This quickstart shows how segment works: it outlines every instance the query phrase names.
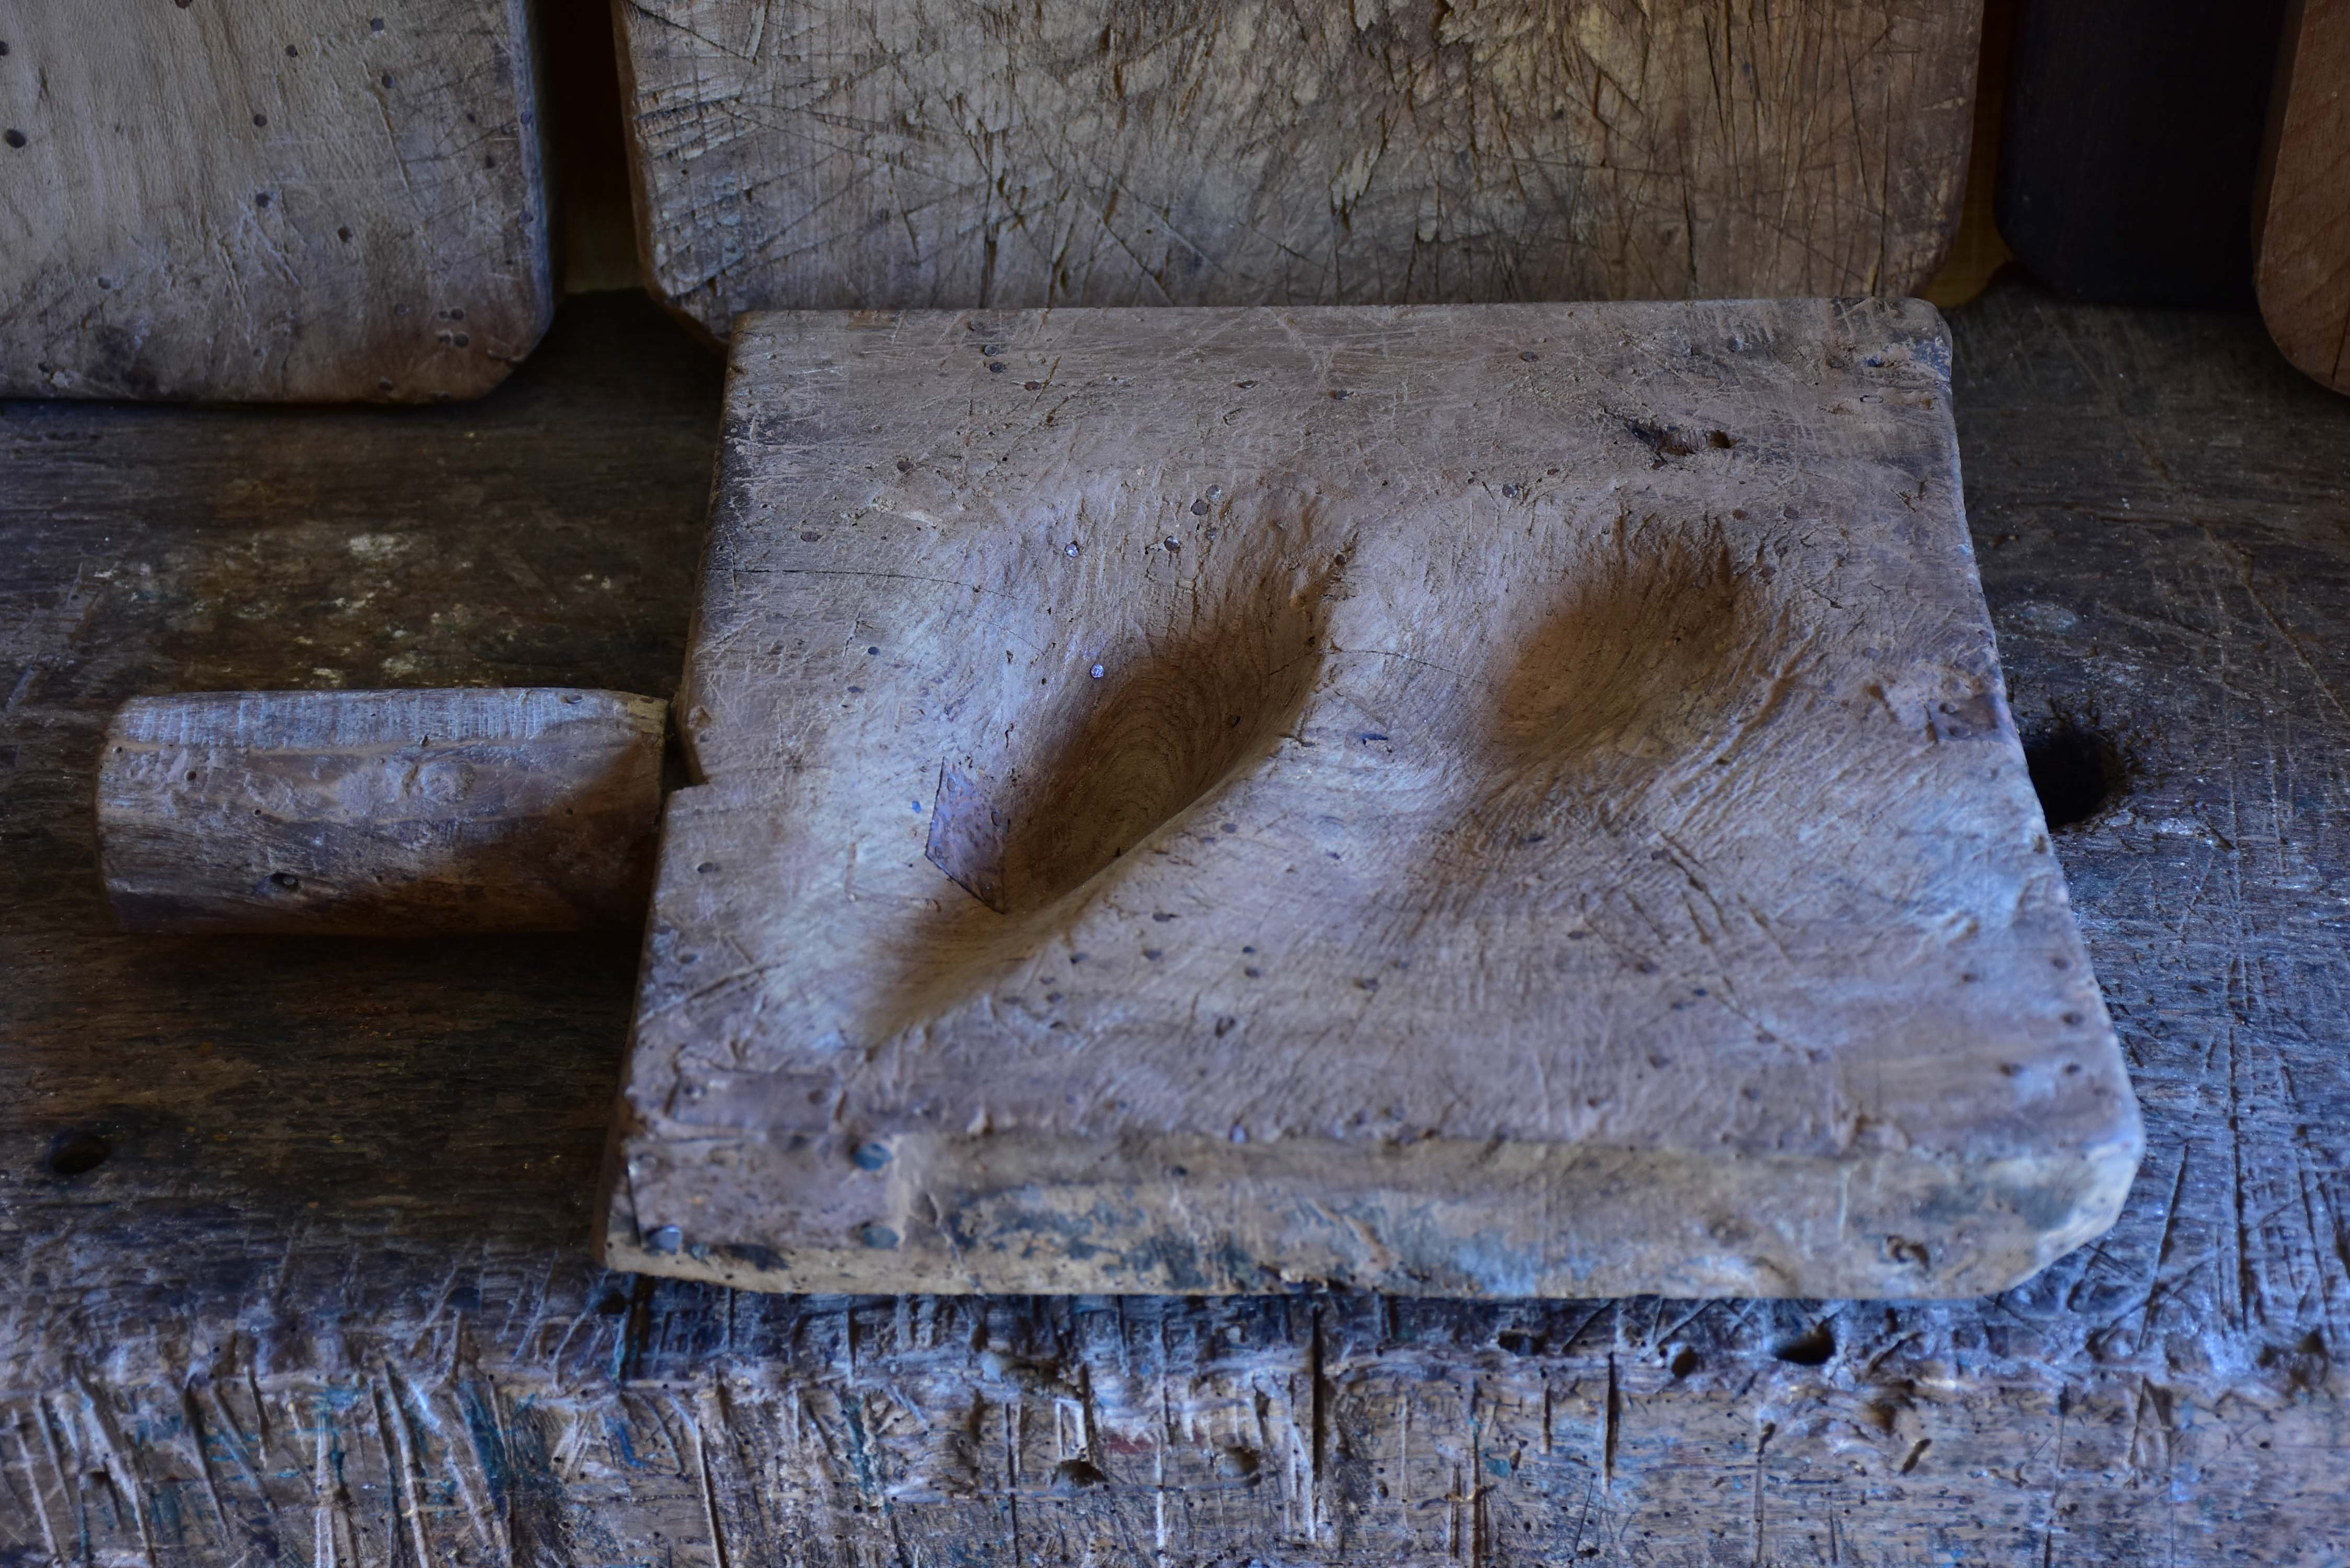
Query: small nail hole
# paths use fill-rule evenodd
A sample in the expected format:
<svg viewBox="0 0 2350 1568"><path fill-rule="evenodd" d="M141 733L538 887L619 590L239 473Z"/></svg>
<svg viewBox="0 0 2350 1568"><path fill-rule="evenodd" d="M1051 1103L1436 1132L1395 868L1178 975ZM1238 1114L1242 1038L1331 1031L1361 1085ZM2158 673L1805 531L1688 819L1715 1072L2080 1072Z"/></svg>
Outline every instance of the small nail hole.
<svg viewBox="0 0 2350 1568"><path fill-rule="evenodd" d="M53 1143L47 1163L48 1169L57 1176L69 1178L87 1173L106 1161L112 1152L108 1140L96 1134L85 1131L60 1135Z"/></svg>
<svg viewBox="0 0 2350 1568"><path fill-rule="evenodd" d="M1833 1331L1824 1320L1801 1334L1779 1341L1772 1346L1772 1355L1781 1362L1807 1366L1817 1366L1825 1364L1835 1354L1836 1345Z"/></svg>

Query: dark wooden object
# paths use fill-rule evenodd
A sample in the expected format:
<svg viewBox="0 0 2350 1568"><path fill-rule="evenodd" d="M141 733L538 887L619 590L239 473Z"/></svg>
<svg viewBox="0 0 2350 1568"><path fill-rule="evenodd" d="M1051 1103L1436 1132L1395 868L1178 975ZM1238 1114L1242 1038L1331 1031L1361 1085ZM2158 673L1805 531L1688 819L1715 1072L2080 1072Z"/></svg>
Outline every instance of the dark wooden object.
<svg viewBox="0 0 2350 1568"><path fill-rule="evenodd" d="M2022 264L2058 292L2087 301L2244 307L2251 303L2251 230L2260 149L2285 0L2213 5L2205 0L2018 0L1995 202L1999 230Z"/></svg>
<svg viewBox="0 0 2350 1568"><path fill-rule="evenodd" d="M463 689L437 691L200 693L134 699L108 725L98 785L97 826L108 896L126 929L153 931L274 931L400 937L454 932L637 929L650 891L660 801L666 703L624 693L544 689Z"/></svg>
<svg viewBox="0 0 2350 1568"><path fill-rule="evenodd" d="M2350 393L2350 4L2344 0L2297 0L2287 23L2262 174L2257 282L2262 311L2280 348L2293 363L2324 385Z"/></svg>
<svg viewBox="0 0 2350 1568"><path fill-rule="evenodd" d="M1977 0L1918 6L1877 0L1793 0L1762 7L1387 0L1195 0L1138 7L1054 0L1005 11L891 0L642 0L619 8L644 275L657 296L714 336L751 309L1440 302L1914 293L1934 275L1959 224L1977 57Z"/></svg>
<svg viewBox="0 0 2350 1568"><path fill-rule="evenodd" d="M0 1551L26 1561L263 1562L567 1563L1168 1562L1919 1563L2324 1563L2350 1532L2341 1455L2350 1450L2350 405L2285 367L2251 318L2074 308L2011 282L1953 315L1956 410L1973 534L2015 711L2045 782L2074 786L2057 848L2147 1115L2150 1153L2116 1231L2012 1293L1951 1303L1620 1301L1466 1304L1340 1295L1214 1300L785 1298L604 1272L587 1260L593 1183L635 988L636 944L603 936L382 943L121 936L98 887L88 812L107 718L141 691L264 686L313 665L360 684L580 685L666 693L681 662L717 417L718 369L637 304L577 300L509 387L475 407L401 414L0 407Z"/></svg>

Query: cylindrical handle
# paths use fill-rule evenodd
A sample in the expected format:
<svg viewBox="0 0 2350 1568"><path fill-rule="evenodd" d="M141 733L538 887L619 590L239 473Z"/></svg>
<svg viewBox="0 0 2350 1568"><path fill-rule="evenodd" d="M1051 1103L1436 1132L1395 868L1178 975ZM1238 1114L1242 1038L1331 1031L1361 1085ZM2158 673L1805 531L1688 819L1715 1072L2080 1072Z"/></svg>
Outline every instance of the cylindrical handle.
<svg viewBox="0 0 2350 1568"><path fill-rule="evenodd" d="M395 936L636 926L651 883L660 801L666 703L612 691L522 689L193 693L131 700L118 711L107 732L96 800L101 869L117 918L132 930L294 932Z"/></svg>

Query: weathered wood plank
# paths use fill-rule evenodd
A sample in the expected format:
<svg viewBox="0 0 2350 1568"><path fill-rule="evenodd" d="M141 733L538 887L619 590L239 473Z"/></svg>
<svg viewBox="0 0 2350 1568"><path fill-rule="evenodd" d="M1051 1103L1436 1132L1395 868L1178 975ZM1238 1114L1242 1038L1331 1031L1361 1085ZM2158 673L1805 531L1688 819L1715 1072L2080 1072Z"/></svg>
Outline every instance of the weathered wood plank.
<svg viewBox="0 0 2350 1568"><path fill-rule="evenodd" d="M1453 6L1425 0L1196 0L1159 7L1055 3L1014 10L832 0L647 0L620 8L645 272L657 296L720 337L738 312L763 308L1388 302L1915 293L1932 275L1955 231L1967 161L1980 5L1825 0L1746 8L1588 0Z"/></svg>
<svg viewBox="0 0 2350 1568"><path fill-rule="evenodd" d="M548 228L526 0L273 0L105 5L0 0L0 395L296 401L471 398L495 385L540 338L553 306Z"/></svg>
<svg viewBox="0 0 2350 1568"><path fill-rule="evenodd" d="M681 662L717 412L717 370L609 300L571 301L544 350L481 406L400 415L11 406L0 411L0 974L10 1082L0 1108L0 1543L28 1561L314 1562L331 1540L338 1562L671 1563L1357 1562L1697 1564L2332 1563L2350 1531L2345 1233L2350 1231L2350 405L2288 369L2251 317L2071 307L2011 281L1952 317L1958 428L1984 587L2027 743L2070 722L2116 743L2120 785L2055 843L2147 1115L2150 1155L2115 1231L2012 1293L1949 1303L1601 1301L1542 1304L1313 1299L790 1298L603 1272L586 1260L591 1191L634 990L634 946L601 937L374 944L120 936L94 876L88 805L107 716L142 690L268 685L316 666L353 682L575 684L663 692ZM49 1152L85 1132L112 1145L102 1164L54 1175Z"/></svg>
<svg viewBox="0 0 2350 1568"><path fill-rule="evenodd" d="M738 320L708 573L679 712L697 782L671 799L622 1121L609 1262L775 1290L1144 1292L1356 1287L1444 1295L1947 1296L2005 1288L2106 1228L2137 1164L2138 1121L2006 707L1964 524L1943 323L1922 301L781 314Z"/></svg>
<svg viewBox="0 0 2350 1568"><path fill-rule="evenodd" d="M135 699L119 710L105 736L98 785L97 830L109 900L126 929L150 931L244 931L404 937L458 932L639 929L651 884L668 707L657 700L608 691L492 688L413 691L195 693Z"/></svg>
<svg viewBox="0 0 2350 1568"><path fill-rule="evenodd" d="M2295 365L2324 385L2350 393L2350 4L2344 0L2297 0L2287 20L2263 169L2257 237L2259 248L2256 280L2262 312L2278 346Z"/></svg>

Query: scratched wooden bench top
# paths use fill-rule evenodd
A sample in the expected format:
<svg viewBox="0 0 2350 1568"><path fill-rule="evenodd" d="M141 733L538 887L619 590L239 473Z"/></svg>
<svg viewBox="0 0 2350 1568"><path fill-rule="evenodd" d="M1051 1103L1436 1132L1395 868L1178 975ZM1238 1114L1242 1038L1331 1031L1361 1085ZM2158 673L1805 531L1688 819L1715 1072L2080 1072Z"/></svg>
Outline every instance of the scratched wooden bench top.
<svg viewBox="0 0 2350 1568"><path fill-rule="evenodd" d="M405 414L10 406L0 419L0 957L13 1092L0 1096L1 1410L5 1548L70 1558L311 1561L330 1539L338 1562L789 1561L795 1552L993 1562L1164 1551L1172 1562L1759 1559L1804 1566L1971 1557L2121 1564L2311 1558L2350 1528L2342 1352L2350 1314L2336 1239L2350 1152L2340 890L2350 871L2350 403L2285 366L2251 317L2073 306L2010 278L1950 317L1968 512L2013 708L2025 737L2103 736L2120 771L2054 843L2146 1115L2149 1152L2115 1231L2001 1295L1946 1302L1590 1300L1482 1303L1343 1293L1139 1298L786 1296L601 1269L588 1257L592 1187L635 994L636 944L588 936L397 943L127 937L107 909L88 832L101 728L139 692L283 685L573 685L667 694L683 659L718 410L718 365L616 296L567 303L545 348L482 404ZM74 1176L49 1162L88 1137L110 1153ZM383 474L422 462L437 481L387 494Z"/></svg>

